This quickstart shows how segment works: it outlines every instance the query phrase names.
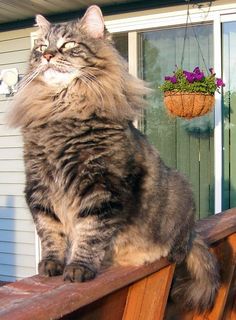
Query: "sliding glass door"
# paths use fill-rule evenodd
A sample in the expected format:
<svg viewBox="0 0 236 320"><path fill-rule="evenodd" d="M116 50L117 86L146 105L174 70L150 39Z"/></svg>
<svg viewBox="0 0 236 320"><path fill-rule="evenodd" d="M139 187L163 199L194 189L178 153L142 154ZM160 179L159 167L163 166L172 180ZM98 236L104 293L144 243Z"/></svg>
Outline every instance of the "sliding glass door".
<svg viewBox="0 0 236 320"><path fill-rule="evenodd" d="M159 87L163 81L165 75L171 75L176 65L180 66L182 56L185 31L185 27L178 27L145 32L140 33L140 72L142 77L149 82L154 90L153 94L149 100L149 107L146 112L142 128L144 132L148 137L151 143L155 145L159 151L162 158L170 167L176 168L184 174L191 183L194 192L197 209L197 217L204 217L214 213L214 139L213 135L214 129L214 117L213 113L203 117L196 118L192 120L186 120L170 117L167 113L163 104L163 94L160 90ZM212 24L207 24L203 25L197 25L188 29L185 47L183 65L183 69L193 70L197 65L207 73L206 66L209 68L213 66L213 29Z"/></svg>
<svg viewBox="0 0 236 320"><path fill-rule="evenodd" d="M223 95L216 95L216 110L209 115L191 120L186 120L172 117L168 115L163 104L163 94L159 88L163 81L165 75L171 75L176 65L180 67L185 33L184 23L180 26L162 26L148 30L117 33L114 38L116 46L125 58L138 65L138 74L152 85L153 93L149 100L149 107L146 111L140 127L147 136L149 140L159 151L161 156L170 167L176 168L184 174L190 182L194 192L197 209L197 217L204 217L228 208L236 207L236 65L236 14L216 15L214 22L202 23L188 28L183 63L183 68L191 70L198 66L206 72L208 68L215 65L218 77L222 76L225 83ZM165 25L169 25L172 23L169 19ZM135 50L138 42L138 55ZM213 60L213 47L216 51ZM137 40L131 43L129 39ZM136 74L135 70L130 70ZM136 47L130 50L132 46ZM142 28L141 24L138 29Z"/></svg>
<svg viewBox="0 0 236 320"><path fill-rule="evenodd" d="M224 123L223 138L224 171L223 188L223 209L227 209L236 206L236 21L222 22L222 39L223 61L223 75L225 83L223 101L223 119Z"/></svg>

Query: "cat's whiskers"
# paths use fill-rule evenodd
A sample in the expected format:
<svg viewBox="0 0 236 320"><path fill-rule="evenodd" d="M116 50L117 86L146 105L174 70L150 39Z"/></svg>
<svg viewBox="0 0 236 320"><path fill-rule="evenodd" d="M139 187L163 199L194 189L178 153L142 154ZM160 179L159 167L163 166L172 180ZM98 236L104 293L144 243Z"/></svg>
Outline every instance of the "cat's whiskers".
<svg viewBox="0 0 236 320"><path fill-rule="evenodd" d="M94 76L95 76L97 82L99 82L101 86L103 86L103 82L100 81L102 80L99 80L97 75L94 75L94 72L99 73L101 73L108 77L109 80L111 76L111 73L109 72L96 67L95 67L90 66L86 68L86 72ZM108 89L104 88L104 92L106 95L107 90ZM109 96L107 96L109 100L110 103L110 101ZM123 87L122 85L122 89L124 89ZM89 71L90 69L91 71L91 72Z"/></svg>
<svg viewBox="0 0 236 320"><path fill-rule="evenodd" d="M96 75L88 70L91 68L93 68L95 70L100 72L100 71L107 75L109 75L109 73L94 67L88 67L87 69L86 67L86 72L90 77L91 75L92 80L95 81L102 91L103 93L107 98L108 101L111 106L114 102L110 100L110 95L108 94L109 90L106 88L105 87L103 83L105 81L100 80L97 75Z"/></svg>
<svg viewBox="0 0 236 320"><path fill-rule="evenodd" d="M59 64L67 66L75 67L77 66L73 66L71 62L70 64L70 62L66 60L61 59L57 61L57 64Z"/></svg>
<svg viewBox="0 0 236 320"><path fill-rule="evenodd" d="M98 88L97 89L94 85L94 83L92 83L91 79L88 78L86 74L82 74L80 78L80 79L90 90L96 94L98 98L101 98L103 108L104 106L104 100L102 95Z"/></svg>
<svg viewBox="0 0 236 320"><path fill-rule="evenodd" d="M20 91L30 84L40 73L45 67L46 66L40 65L34 70L34 71L22 79L23 80L19 83L18 87L18 91Z"/></svg>
<svg viewBox="0 0 236 320"><path fill-rule="evenodd" d="M106 90L100 80L91 72L87 70L87 67L80 69L80 73L81 73L79 77L84 84L101 99L103 108L104 106L104 98L102 97L106 96L110 103L110 99L106 91ZM65 72L64 68L69 68L67 67L78 69L78 65L72 63L66 60L60 59L54 63L52 67L56 67L54 68L59 70L57 71ZM68 70L69 73L72 70Z"/></svg>
<svg viewBox="0 0 236 320"><path fill-rule="evenodd" d="M70 73L75 71L77 69L75 68L70 64L65 64L58 61L58 62L50 64L48 68L49 69L55 70L55 71L63 73Z"/></svg>
<svg viewBox="0 0 236 320"><path fill-rule="evenodd" d="M106 92L105 88L103 88L103 86L99 83L97 78L94 76L92 77L91 75L87 74L86 73L86 78L88 79L91 84L91 87L98 92L100 97L101 97L103 104L104 107L104 97L107 97L109 101L109 97Z"/></svg>
<svg viewBox="0 0 236 320"><path fill-rule="evenodd" d="M35 71L32 73L31 73L23 78L19 83L17 87L18 90L20 90L25 87L26 84L32 79L36 76L37 72Z"/></svg>
<svg viewBox="0 0 236 320"><path fill-rule="evenodd" d="M102 73L108 76L110 76L110 73L109 72L96 67L88 66L86 69L86 71L91 70L92 72L95 71L98 73Z"/></svg>
<svg viewBox="0 0 236 320"><path fill-rule="evenodd" d="M55 61L57 62L53 64L53 67L57 68L61 69L59 68L63 68L68 72L72 71L67 69L69 68L72 69L78 69L70 63L66 61L62 60L57 60L59 61Z"/></svg>
<svg viewBox="0 0 236 320"><path fill-rule="evenodd" d="M86 74L87 79L91 82L93 87L97 86L97 90L99 90L99 93L101 89L101 94L103 94L108 100L110 104L112 103L108 94L107 95L107 91L103 84L95 75L91 73L87 70L82 74Z"/></svg>

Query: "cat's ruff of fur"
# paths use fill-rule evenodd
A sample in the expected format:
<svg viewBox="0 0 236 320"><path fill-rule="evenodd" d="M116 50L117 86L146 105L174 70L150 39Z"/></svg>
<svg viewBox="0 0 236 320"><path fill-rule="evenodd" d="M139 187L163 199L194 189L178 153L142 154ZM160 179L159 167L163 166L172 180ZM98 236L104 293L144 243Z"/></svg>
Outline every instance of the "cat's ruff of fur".
<svg viewBox="0 0 236 320"><path fill-rule="evenodd" d="M132 125L132 121L139 115L146 104L142 96L148 91L141 80L135 78L128 74L126 64L113 47L109 35L105 29L101 12L97 6L91 6L81 20L59 24L50 24L43 16L37 16L39 35L32 52L28 71L23 81L22 88L14 99L12 109L8 118L11 125L15 127L21 127L24 140L24 153L26 173L26 199L33 216L42 245L42 260L39 265L39 273L51 276L64 273L64 278L73 281L85 281L93 278L104 263L138 265L149 262L164 256L180 265L187 266L188 280L177 275L172 290L172 296L183 306L190 309L204 310L212 306L219 283L219 279L216 261L204 243L194 231L194 223L195 207L191 190L186 180L176 171L169 168L164 164L156 150L149 144L144 136ZM64 77L56 78L62 72Z"/></svg>

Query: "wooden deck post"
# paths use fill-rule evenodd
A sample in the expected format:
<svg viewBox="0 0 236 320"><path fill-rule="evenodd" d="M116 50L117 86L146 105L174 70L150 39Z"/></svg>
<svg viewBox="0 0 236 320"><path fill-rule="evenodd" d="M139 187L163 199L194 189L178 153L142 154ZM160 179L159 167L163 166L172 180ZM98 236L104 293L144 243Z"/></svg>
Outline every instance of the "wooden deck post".
<svg viewBox="0 0 236 320"><path fill-rule="evenodd" d="M166 305L173 276L175 267L174 263L149 276L141 280L130 286L127 298L124 314L122 320L162 320L164 316Z"/></svg>
<svg viewBox="0 0 236 320"><path fill-rule="evenodd" d="M236 267L235 268L236 260L236 234L232 234L218 243L213 250L216 255L218 260L221 273L221 279L222 283L216 298L214 306L211 312L207 313L203 315L195 315L192 320L219 320L223 319L223 316L227 300L232 283ZM233 318L228 318L224 320L233 320ZM236 320L236 311L234 311L235 316L234 320Z"/></svg>

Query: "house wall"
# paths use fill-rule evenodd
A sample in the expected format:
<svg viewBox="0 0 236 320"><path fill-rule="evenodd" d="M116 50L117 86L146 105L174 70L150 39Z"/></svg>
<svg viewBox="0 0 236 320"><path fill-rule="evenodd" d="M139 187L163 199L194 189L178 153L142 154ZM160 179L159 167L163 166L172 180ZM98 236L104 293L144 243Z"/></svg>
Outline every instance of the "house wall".
<svg viewBox="0 0 236 320"><path fill-rule="evenodd" d="M35 274L35 237L34 226L29 212L24 199L24 185L25 181L22 148L22 139L18 130L8 128L5 123L5 115L9 106L10 98L5 97L5 95L0 95L0 280L12 281ZM11 68L17 68L21 75L25 72L31 44L30 39L30 33L33 29L24 29L0 33L0 70Z"/></svg>

